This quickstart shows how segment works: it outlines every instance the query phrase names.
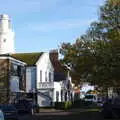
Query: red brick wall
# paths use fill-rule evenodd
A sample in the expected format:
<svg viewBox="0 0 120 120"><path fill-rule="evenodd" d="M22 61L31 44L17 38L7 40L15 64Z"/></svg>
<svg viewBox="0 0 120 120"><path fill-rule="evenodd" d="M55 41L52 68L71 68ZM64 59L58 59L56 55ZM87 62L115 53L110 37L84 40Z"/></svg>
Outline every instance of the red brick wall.
<svg viewBox="0 0 120 120"><path fill-rule="evenodd" d="M8 78L9 76L8 72L9 68L9 60L5 59L0 59L0 103L7 103L9 100L9 82Z"/></svg>

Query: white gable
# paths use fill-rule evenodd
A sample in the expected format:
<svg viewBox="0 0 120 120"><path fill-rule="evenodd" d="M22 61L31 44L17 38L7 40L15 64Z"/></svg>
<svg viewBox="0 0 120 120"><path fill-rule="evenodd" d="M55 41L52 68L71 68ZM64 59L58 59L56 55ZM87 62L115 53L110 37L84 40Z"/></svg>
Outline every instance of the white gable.
<svg viewBox="0 0 120 120"><path fill-rule="evenodd" d="M51 62L49 57L49 53L43 53L41 57L39 59L36 64L37 68L37 83L42 82L46 82L45 78L46 79L49 81L49 73L51 73L52 80L53 82L53 75L54 69ZM42 81L40 81L40 71L42 71L42 75L41 78L42 76Z"/></svg>

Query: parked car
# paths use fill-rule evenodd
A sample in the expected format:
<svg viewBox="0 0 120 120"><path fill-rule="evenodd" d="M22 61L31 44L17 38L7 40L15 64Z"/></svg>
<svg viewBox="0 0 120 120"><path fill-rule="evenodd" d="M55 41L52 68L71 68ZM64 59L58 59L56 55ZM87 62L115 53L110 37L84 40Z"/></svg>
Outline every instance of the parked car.
<svg viewBox="0 0 120 120"><path fill-rule="evenodd" d="M4 120L4 114L2 110L0 108L0 120Z"/></svg>
<svg viewBox="0 0 120 120"><path fill-rule="evenodd" d="M102 99L103 98L98 97L97 101L97 105L98 107L102 107L104 102Z"/></svg>
<svg viewBox="0 0 120 120"><path fill-rule="evenodd" d="M104 103L101 110L102 115L106 118L120 118L120 96L117 97L113 99L109 99L105 102Z"/></svg>
<svg viewBox="0 0 120 120"><path fill-rule="evenodd" d="M93 94L86 94L84 98L85 101L92 102L97 102L97 96Z"/></svg>
<svg viewBox="0 0 120 120"><path fill-rule="evenodd" d="M14 105L10 104L2 104L1 103L0 108L3 112L5 120L11 119L12 120L18 120L18 116L17 111Z"/></svg>
<svg viewBox="0 0 120 120"><path fill-rule="evenodd" d="M21 99L23 100L18 100L16 104L15 102L15 106L18 111L18 113L28 113L33 114L33 112L37 112L34 110L37 110L38 106L35 104L33 104L33 101L25 99Z"/></svg>

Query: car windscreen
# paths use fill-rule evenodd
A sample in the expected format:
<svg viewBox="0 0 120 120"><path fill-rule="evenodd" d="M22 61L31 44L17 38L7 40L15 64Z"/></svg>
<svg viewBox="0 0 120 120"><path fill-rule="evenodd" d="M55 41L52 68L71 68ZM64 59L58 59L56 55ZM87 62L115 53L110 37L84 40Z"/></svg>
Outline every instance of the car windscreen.
<svg viewBox="0 0 120 120"><path fill-rule="evenodd" d="M86 94L85 99L93 99L95 97L92 95L87 95Z"/></svg>

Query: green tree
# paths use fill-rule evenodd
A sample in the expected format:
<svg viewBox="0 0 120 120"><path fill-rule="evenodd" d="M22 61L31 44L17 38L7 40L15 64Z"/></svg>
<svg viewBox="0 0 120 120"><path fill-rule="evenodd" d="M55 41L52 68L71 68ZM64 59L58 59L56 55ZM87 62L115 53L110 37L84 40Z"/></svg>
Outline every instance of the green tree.
<svg viewBox="0 0 120 120"><path fill-rule="evenodd" d="M114 86L119 85L120 75L119 76L120 60L120 0L107 0L105 4L101 7L100 8L100 18L98 22L96 22L92 23L90 28L88 31L89 36L95 41L96 41L95 43L97 43L96 47L94 51L97 53L95 53L96 61L96 70L99 72L95 73L96 79L96 81L100 81L104 83L104 85L111 86L116 85ZM101 74L102 78L98 76ZM100 41L100 44L97 42L97 41ZM98 43L100 46L98 49ZM98 58L100 59L97 59ZM99 75L96 75L97 74Z"/></svg>
<svg viewBox="0 0 120 120"><path fill-rule="evenodd" d="M72 70L72 74L76 83L80 83L80 80L84 79L92 83L92 84L96 84L100 86L106 86L106 87L119 85L120 81L119 82L120 78L119 72L120 68L120 0L107 0L104 5L100 7L100 11L99 20L95 22L92 23L85 35L81 36L80 38L76 40L76 42L72 44L68 43L63 43L61 46L60 53L64 56L63 61L66 64L71 66Z"/></svg>

